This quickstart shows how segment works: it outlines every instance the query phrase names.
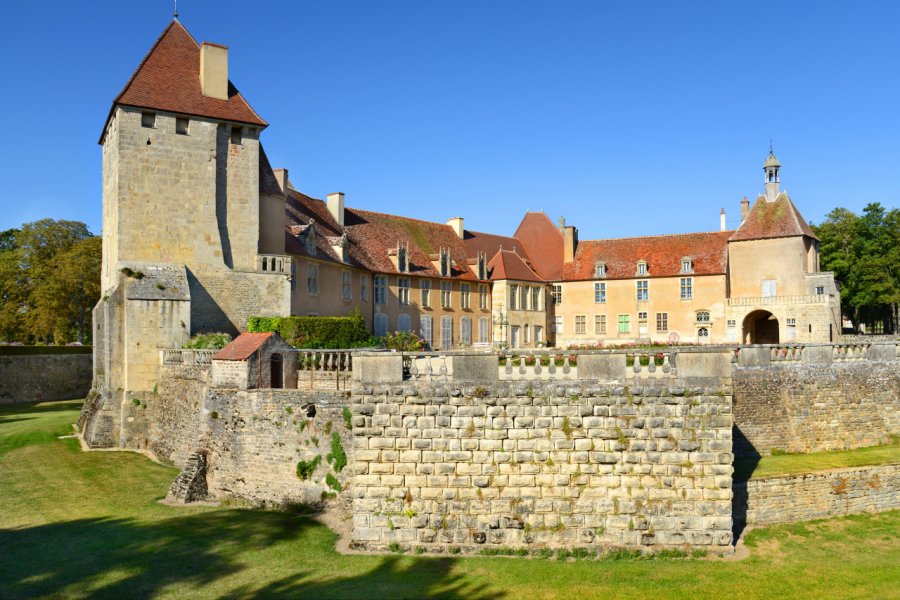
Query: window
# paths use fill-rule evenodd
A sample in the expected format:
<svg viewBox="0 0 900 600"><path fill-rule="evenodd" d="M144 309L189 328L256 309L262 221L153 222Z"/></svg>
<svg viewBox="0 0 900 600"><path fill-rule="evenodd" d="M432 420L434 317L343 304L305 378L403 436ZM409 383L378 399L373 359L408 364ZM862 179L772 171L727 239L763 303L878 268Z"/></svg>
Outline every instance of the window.
<svg viewBox="0 0 900 600"><path fill-rule="evenodd" d="M398 246L397 255L398 271L402 273L407 273L408 271L407 248L404 246Z"/></svg>
<svg viewBox="0 0 900 600"><path fill-rule="evenodd" d="M297 263L292 261L290 267L291 276L291 280L290 287L293 292L297 289Z"/></svg>
<svg viewBox="0 0 900 600"><path fill-rule="evenodd" d="M402 277L398 279L398 301L399 305L409 305L410 280L408 277Z"/></svg>
<svg viewBox="0 0 900 600"><path fill-rule="evenodd" d="M384 337L387 333L387 316L383 313L377 313L374 318L374 330L375 336L380 337Z"/></svg>
<svg viewBox="0 0 900 600"><path fill-rule="evenodd" d="M772 297L776 296L776 280L763 280L761 285L762 289L761 293L762 297Z"/></svg>
<svg viewBox="0 0 900 600"><path fill-rule="evenodd" d="M319 264L309 263L307 269L307 285L309 294L318 294L319 290Z"/></svg>
<svg viewBox="0 0 900 600"><path fill-rule="evenodd" d="M487 265L486 256L483 252L478 254L477 273L478 279L483 280L487 280Z"/></svg>
<svg viewBox="0 0 900 600"><path fill-rule="evenodd" d="M600 262L595 264L594 271L594 278L601 278L606 277L606 267L605 263Z"/></svg>
<svg viewBox="0 0 900 600"><path fill-rule="evenodd" d="M430 307L430 294L432 287L432 282L429 280L421 280L420 287L421 285L421 303L422 307Z"/></svg>
<svg viewBox="0 0 900 600"><path fill-rule="evenodd" d="M710 323L710 311L698 311L696 314L696 321L702 323Z"/></svg>
<svg viewBox="0 0 900 600"><path fill-rule="evenodd" d="M551 290L551 295L555 304L557 305L561 305L563 300L562 295L562 286L559 284L553 284Z"/></svg>
<svg viewBox="0 0 900 600"><path fill-rule="evenodd" d="M176 117L176 133L182 135L187 135L189 131L189 119L181 117Z"/></svg>
<svg viewBox="0 0 900 600"><path fill-rule="evenodd" d="M623 315L618 315L618 331L620 334L625 333L630 333L630 315L626 314L621 314Z"/></svg>
<svg viewBox="0 0 900 600"><path fill-rule="evenodd" d="M374 285L374 299L376 304L385 305L387 296L387 277L384 275L376 275Z"/></svg>
<svg viewBox="0 0 900 600"><path fill-rule="evenodd" d="M689 258L682 258L681 263L681 273L692 273L692 260Z"/></svg>
<svg viewBox="0 0 900 600"><path fill-rule="evenodd" d="M461 320L460 339L460 343L470 345L472 342L472 319L469 317L463 317Z"/></svg>
<svg viewBox="0 0 900 600"><path fill-rule="evenodd" d="M310 256L316 256L316 236L314 227L311 222L307 229L305 239L305 247L306 253Z"/></svg>
<svg viewBox="0 0 900 600"><path fill-rule="evenodd" d="M529 343L530 339L530 328L529 324L525 324L523 328L524 333L523 340L524 338L524 343Z"/></svg>
<svg viewBox="0 0 900 600"><path fill-rule="evenodd" d="M470 284L460 284L461 298L461 308L466 309L470 309L470 291L471 287Z"/></svg>
<svg viewBox="0 0 900 600"><path fill-rule="evenodd" d="M231 131L230 136L230 140L231 144L236 145L240 145L242 142L242 126L233 125Z"/></svg>
<svg viewBox="0 0 900 600"><path fill-rule="evenodd" d="M606 303L606 282L602 283L594 283L594 303Z"/></svg>
<svg viewBox="0 0 900 600"><path fill-rule="evenodd" d="M488 307L488 285L482 283L479 287L479 308L485 311Z"/></svg>
<svg viewBox="0 0 900 600"><path fill-rule="evenodd" d="M422 338L426 341L429 347L432 347L433 340L432 335L432 316L425 315L420 318L420 334Z"/></svg>
<svg viewBox="0 0 900 600"><path fill-rule="evenodd" d="M668 313L656 313L656 328L657 332L664 332L668 331Z"/></svg>
<svg viewBox="0 0 900 600"><path fill-rule="evenodd" d="M823 295L825 294L825 290L824 286L817 286L815 289L816 295Z"/></svg>
<svg viewBox="0 0 900 600"><path fill-rule="evenodd" d="M646 312L639 312L638 315L638 320L646 322L648 318L648 313Z"/></svg>
<svg viewBox="0 0 900 600"><path fill-rule="evenodd" d="M147 128L155 128L156 114L151 112L141 112L141 126Z"/></svg>
<svg viewBox="0 0 900 600"><path fill-rule="evenodd" d="M406 314L400 314L398 317L398 330L402 332L407 332L411 330L411 320L410 315Z"/></svg>
<svg viewBox="0 0 900 600"><path fill-rule="evenodd" d="M360 300L366 302L368 301L368 277L364 275L360 279Z"/></svg>
<svg viewBox="0 0 900 600"><path fill-rule="evenodd" d="M575 318L575 334L586 334L586 315L576 315Z"/></svg>
<svg viewBox="0 0 900 600"><path fill-rule="evenodd" d="M519 290L520 296L520 300L519 305L521 310L528 310L527 304L529 296L528 291L528 286L521 286Z"/></svg>
<svg viewBox="0 0 900 600"><path fill-rule="evenodd" d="M540 299L541 287L531 287L531 309L536 311L540 310Z"/></svg>
<svg viewBox="0 0 900 600"><path fill-rule="evenodd" d="M445 249L441 249L440 256L440 272L441 276L447 277L451 275L450 263L450 259L449 252Z"/></svg>
<svg viewBox="0 0 900 600"><path fill-rule="evenodd" d="M479 318L479 342L484 343L489 342L489 319L485 317Z"/></svg>
<svg viewBox="0 0 900 600"><path fill-rule="evenodd" d="M554 316L553 325L553 333L563 334L563 316Z"/></svg>
<svg viewBox="0 0 900 600"><path fill-rule="evenodd" d="M518 285L511 285L510 288L508 307L511 310L518 310Z"/></svg>
<svg viewBox="0 0 900 600"><path fill-rule="evenodd" d="M645 261L639 261L637 265L637 275L642 276L647 275L648 271L647 264Z"/></svg>
<svg viewBox="0 0 900 600"><path fill-rule="evenodd" d="M444 316L441 320L441 349L448 350L452 348L453 341L452 337L453 327L453 319L449 316Z"/></svg>
<svg viewBox="0 0 900 600"><path fill-rule="evenodd" d="M452 287L452 282L446 281L441 282L441 308L450 308L452 305L451 301Z"/></svg>
<svg viewBox="0 0 900 600"><path fill-rule="evenodd" d="M351 272L347 271L342 271L342 300L347 301L351 300L352 296L352 276Z"/></svg>
<svg viewBox="0 0 900 600"><path fill-rule="evenodd" d="M648 301L649 297L649 282L646 280L640 280L636 282L637 284L637 301Z"/></svg>
<svg viewBox="0 0 900 600"><path fill-rule="evenodd" d="M595 315L595 334L606 334L607 323L606 322L606 315Z"/></svg>
<svg viewBox="0 0 900 600"><path fill-rule="evenodd" d="M796 318L786 318L786 341L791 342L796 341L796 333L797 329L796 324Z"/></svg>
<svg viewBox="0 0 900 600"><path fill-rule="evenodd" d="M706 327L702 327L698 329L698 342L705 343L709 341L709 329Z"/></svg>
<svg viewBox="0 0 900 600"><path fill-rule="evenodd" d="M729 342L733 342L737 341L736 326L736 320L727 320L726 341Z"/></svg>
<svg viewBox="0 0 900 600"><path fill-rule="evenodd" d="M688 300L692 299L692 278L680 278L680 296L682 300Z"/></svg>
<svg viewBox="0 0 900 600"><path fill-rule="evenodd" d="M543 343L543 326L534 326L534 334L535 344L539 344Z"/></svg>

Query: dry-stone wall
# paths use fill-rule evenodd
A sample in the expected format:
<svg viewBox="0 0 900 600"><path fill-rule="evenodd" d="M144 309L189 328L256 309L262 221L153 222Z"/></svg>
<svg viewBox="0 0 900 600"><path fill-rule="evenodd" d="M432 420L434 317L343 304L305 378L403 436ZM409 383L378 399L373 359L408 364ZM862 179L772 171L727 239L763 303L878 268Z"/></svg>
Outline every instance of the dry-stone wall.
<svg viewBox="0 0 900 600"><path fill-rule="evenodd" d="M850 468L830 471L751 480L747 482L735 482L734 520L751 525L764 525L834 517L843 515L900 509L900 464Z"/></svg>
<svg viewBox="0 0 900 600"><path fill-rule="evenodd" d="M494 383L486 387L415 383L383 386L358 383L353 395L353 544L358 548L384 550L392 543L441 551L450 546L470 551L483 545L541 545L641 547L672 546L728 547L732 539L731 389L687 387L600 385L585 381L564 385L535 381L527 383Z"/></svg>

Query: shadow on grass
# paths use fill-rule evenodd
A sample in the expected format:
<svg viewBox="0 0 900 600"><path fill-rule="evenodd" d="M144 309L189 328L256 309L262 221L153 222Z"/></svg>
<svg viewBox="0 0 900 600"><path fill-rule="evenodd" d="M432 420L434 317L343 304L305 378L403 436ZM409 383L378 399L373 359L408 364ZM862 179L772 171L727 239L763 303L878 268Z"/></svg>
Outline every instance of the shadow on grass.
<svg viewBox="0 0 900 600"><path fill-rule="evenodd" d="M33 418L33 416L41 413L70 411L74 413L79 412L84 400L69 400L49 402L32 403L0 404L0 422L4 422L9 421L5 417L12 415L21 415L23 419Z"/></svg>

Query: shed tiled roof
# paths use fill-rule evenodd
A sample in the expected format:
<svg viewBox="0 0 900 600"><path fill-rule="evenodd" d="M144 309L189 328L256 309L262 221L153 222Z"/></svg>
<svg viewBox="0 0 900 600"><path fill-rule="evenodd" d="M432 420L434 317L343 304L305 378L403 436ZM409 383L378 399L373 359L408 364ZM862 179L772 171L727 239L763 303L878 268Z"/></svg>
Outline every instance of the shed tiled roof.
<svg viewBox="0 0 900 600"><path fill-rule="evenodd" d="M537 274L545 280L559 280L563 272L563 248L564 242L562 233L543 212L527 212L514 235L522 244Z"/></svg>
<svg viewBox="0 0 900 600"><path fill-rule="evenodd" d="M222 100L205 96L201 93L200 78L200 46L178 20L173 20L162 33L114 101L113 108L118 104L159 110L250 124L264 127L268 124L254 111L230 81L228 87L228 100Z"/></svg>
<svg viewBox="0 0 900 600"><path fill-rule="evenodd" d="M255 352L270 338L274 335L271 331L264 333L243 333L223 348L211 358L215 360L241 361L246 360Z"/></svg>
<svg viewBox="0 0 900 600"><path fill-rule="evenodd" d="M601 262L606 264L606 279L635 279L638 261L645 260L648 266L648 278L681 275L681 259L688 256L692 261L694 275L725 274L727 262L727 243L732 231L596 240L579 241L574 261L565 265L562 280L569 281L594 279L594 264Z"/></svg>
<svg viewBox="0 0 900 600"><path fill-rule="evenodd" d="M488 268L490 275L491 281L508 280L542 282L544 281L531 269L523 258L516 252L512 250L501 250L495 254L488 264Z"/></svg>
<svg viewBox="0 0 900 600"><path fill-rule="evenodd" d="M764 196L759 196L749 212L747 217L731 237L731 241L743 241L759 239L804 236L818 239L785 192L781 192L776 198L774 202L768 202Z"/></svg>

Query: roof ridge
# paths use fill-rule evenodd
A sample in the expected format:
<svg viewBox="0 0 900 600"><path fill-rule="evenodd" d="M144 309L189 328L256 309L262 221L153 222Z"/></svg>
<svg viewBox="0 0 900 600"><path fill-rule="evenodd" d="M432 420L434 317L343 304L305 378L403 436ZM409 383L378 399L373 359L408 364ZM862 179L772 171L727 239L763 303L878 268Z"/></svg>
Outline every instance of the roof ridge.
<svg viewBox="0 0 900 600"><path fill-rule="evenodd" d="M196 40L184 26L180 22L177 18L174 18L158 37L131 75L123 88L113 101L113 105L117 104L122 97L133 83L137 75L144 67L148 59L154 52L161 41L169 32L173 26L178 25L199 48L199 45Z"/></svg>
<svg viewBox="0 0 900 600"><path fill-rule="evenodd" d="M668 237L681 237L699 235L722 234L733 234L737 230L728 230L724 231L707 231L680 233L663 234L640 236L630 236L611 238L600 238L581 240L578 243L609 241L617 241L635 239L644 239Z"/></svg>
<svg viewBox="0 0 900 600"><path fill-rule="evenodd" d="M441 223L434 221L430 221L413 217L410 217L377 211L347 207L355 212L360 212L378 215L388 217L401 219L420 222L432 225L436 225L449 228L450 226L445 223Z"/></svg>

